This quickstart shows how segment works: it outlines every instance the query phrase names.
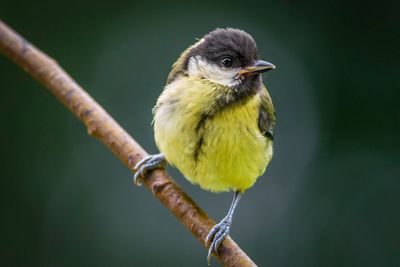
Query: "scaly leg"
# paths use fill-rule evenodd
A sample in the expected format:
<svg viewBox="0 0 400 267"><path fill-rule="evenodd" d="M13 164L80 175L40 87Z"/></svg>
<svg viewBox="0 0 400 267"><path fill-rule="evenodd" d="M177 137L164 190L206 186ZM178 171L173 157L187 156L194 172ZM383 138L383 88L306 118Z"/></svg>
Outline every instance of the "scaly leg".
<svg viewBox="0 0 400 267"><path fill-rule="evenodd" d="M167 162L163 154L159 153L161 154L150 155L146 157L137 163L134 168L136 171L133 178L133 181L135 185L140 186L142 183L141 179L142 180L149 171L160 168L164 169L167 163Z"/></svg>
<svg viewBox="0 0 400 267"><path fill-rule="evenodd" d="M207 236L206 241L206 243L211 243L209 249L207 258L208 264L210 264L211 258L212 253L218 254L218 248L221 243L229 233L230 228L232 221L233 214L242 194L238 191L234 192L234 197L227 215L217 224L212 228Z"/></svg>

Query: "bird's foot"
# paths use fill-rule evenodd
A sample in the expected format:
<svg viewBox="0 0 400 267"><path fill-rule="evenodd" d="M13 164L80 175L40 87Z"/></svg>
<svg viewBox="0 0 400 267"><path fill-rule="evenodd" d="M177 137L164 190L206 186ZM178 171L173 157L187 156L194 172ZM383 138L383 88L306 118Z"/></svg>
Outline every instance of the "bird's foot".
<svg viewBox="0 0 400 267"><path fill-rule="evenodd" d="M232 220L232 218L230 217L226 217L222 220L212 228L207 236L206 240L206 244L211 243L208 252L207 260L209 265L210 265L212 253L218 254L218 249L221 243L226 237L229 233L230 228Z"/></svg>
<svg viewBox="0 0 400 267"><path fill-rule="evenodd" d="M142 180L149 171L160 168L164 169L167 163L167 162L163 154L157 154L153 155L150 155L146 157L137 163L134 168L135 172L133 179L134 184L138 186L142 185Z"/></svg>

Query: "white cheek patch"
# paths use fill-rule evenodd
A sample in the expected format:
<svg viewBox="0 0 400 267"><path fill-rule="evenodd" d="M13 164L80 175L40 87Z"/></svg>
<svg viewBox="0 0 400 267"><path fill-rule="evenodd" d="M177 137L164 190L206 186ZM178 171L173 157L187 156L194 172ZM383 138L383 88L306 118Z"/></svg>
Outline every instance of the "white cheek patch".
<svg viewBox="0 0 400 267"><path fill-rule="evenodd" d="M200 56L194 56L189 59L188 70L188 75L190 76L204 78L212 82L220 84L225 86L232 87L239 85L240 81L235 77L240 69L225 69L212 63L208 63L205 59Z"/></svg>

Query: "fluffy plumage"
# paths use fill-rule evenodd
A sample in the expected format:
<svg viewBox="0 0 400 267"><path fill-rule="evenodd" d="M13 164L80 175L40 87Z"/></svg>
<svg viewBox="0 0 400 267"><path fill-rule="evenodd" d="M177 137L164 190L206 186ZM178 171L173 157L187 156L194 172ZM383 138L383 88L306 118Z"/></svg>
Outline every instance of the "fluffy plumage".
<svg viewBox="0 0 400 267"><path fill-rule="evenodd" d="M257 59L256 45L253 38L243 31L235 29L217 29L204 37L185 51L174 65L168 78L166 87L160 96L154 109L154 127L156 144L167 160L181 171L188 180L208 190L217 192L230 190L243 192L254 184L256 180L265 170L272 157L273 130L275 122L274 110L270 96L263 85L259 74L243 79L237 75L240 70L255 63ZM232 59L232 65L228 67L221 66L220 62L223 57L228 57Z"/></svg>
<svg viewBox="0 0 400 267"><path fill-rule="evenodd" d="M155 139L161 154L148 156L135 165L134 183L138 185L147 172L157 168L164 168L167 161L178 168L188 180L208 190L216 192L233 190L235 194L232 203L226 216L209 231L205 242L210 244L207 257L209 264L212 253L217 253L221 243L229 233L234 211L244 191L253 185L258 177L263 173L272 157L273 132L275 123L275 114L271 99L261 80L261 73L276 68L273 64L258 59L255 41L250 35L240 30L228 28L214 30L183 52L169 74L166 85L154 109L154 123Z"/></svg>

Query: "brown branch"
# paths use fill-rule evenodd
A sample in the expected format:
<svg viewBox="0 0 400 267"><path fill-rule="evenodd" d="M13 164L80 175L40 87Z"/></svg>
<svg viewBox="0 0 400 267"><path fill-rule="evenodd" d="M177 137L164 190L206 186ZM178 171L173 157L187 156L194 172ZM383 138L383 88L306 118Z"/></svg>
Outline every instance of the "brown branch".
<svg viewBox="0 0 400 267"><path fill-rule="evenodd" d="M49 90L60 101L86 125L89 134L97 138L105 145L133 172L133 167L139 160L148 155L144 149L130 137L122 127L93 99L59 66L57 62L35 47L0 20L0 51L31 75ZM150 174L144 182L145 187L149 189L157 199L161 201L192 233L205 248L205 238L214 223L172 179L165 171L157 170ZM217 258L223 266L256 266L254 262L246 255L232 239L228 236L221 245Z"/></svg>

